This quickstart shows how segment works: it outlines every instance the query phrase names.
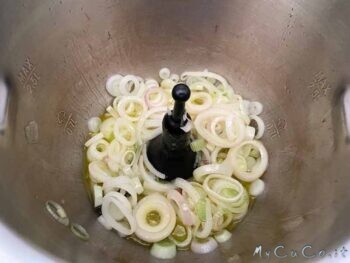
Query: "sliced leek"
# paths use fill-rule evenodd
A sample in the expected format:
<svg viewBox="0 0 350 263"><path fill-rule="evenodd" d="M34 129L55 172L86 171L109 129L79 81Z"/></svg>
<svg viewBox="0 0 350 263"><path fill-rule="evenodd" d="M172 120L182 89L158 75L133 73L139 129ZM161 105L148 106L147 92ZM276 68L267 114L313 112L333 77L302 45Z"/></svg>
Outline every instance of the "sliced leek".
<svg viewBox="0 0 350 263"><path fill-rule="evenodd" d="M265 184L260 178L265 173L268 163L268 154L264 146L259 140L264 134L266 128L261 116L263 105L259 102L246 100L236 93L224 77L209 71L188 71L179 75L164 67L159 72L159 79L144 79L135 75L113 75L107 80L106 90L113 98L111 105L106 105L106 111L99 117L91 117L87 122L90 135L85 144L88 173L93 194L94 207L101 207L102 214L97 219L106 230L114 230L122 237L128 236L151 245L151 255L161 259L170 259L176 256L176 249L190 248L193 252L202 254L211 252L221 243L230 239L232 235L227 229L246 215L248 210L250 197L260 196L264 192ZM184 132L192 130L190 149L197 154L197 166L190 181L179 177L171 182L165 181L166 175L155 169L147 155L147 143L162 133L162 121L166 112L173 107L172 88L179 82L187 83L191 91L190 99L186 103L186 110L194 124L183 127ZM58 221L68 225L69 221L63 209L57 203L47 202L48 212ZM71 231L84 241L88 235L81 226L72 224Z"/></svg>

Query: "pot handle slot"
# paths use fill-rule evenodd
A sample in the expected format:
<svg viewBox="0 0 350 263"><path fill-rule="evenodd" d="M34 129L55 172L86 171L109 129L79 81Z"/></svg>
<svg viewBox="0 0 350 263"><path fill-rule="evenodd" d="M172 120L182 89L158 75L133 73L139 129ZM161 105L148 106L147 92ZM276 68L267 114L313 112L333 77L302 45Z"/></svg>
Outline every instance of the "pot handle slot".
<svg viewBox="0 0 350 263"><path fill-rule="evenodd" d="M343 100L344 121L345 122L346 134L346 139L349 144L350 142L350 86L348 86L345 90L342 100Z"/></svg>
<svg viewBox="0 0 350 263"><path fill-rule="evenodd" d="M8 88L5 83L4 80L0 79L0 133L1 133L5 130L6 126L7 118L8 100L8 96L9 92L8 93Z"/></svg>

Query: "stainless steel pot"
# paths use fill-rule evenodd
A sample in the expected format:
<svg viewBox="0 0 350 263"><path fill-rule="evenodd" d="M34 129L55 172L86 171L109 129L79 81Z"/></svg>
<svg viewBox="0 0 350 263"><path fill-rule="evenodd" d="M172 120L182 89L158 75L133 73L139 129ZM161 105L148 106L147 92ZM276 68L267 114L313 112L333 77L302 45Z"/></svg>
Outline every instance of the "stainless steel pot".
<svg viewBox="0 0 350 263"><path fill-rule="evenodd" d="M270 0L174 1L63 0L47 1L8 1L2 0L0 12L0 71L8 89L7 117L0 138L0 214L2 222L42 253L48 253L60 259L72 262L139 262L158 261L150 257L148 249L105 230L96 220L96 215L90 205L82 180L82 146L87 134L87 118L102 113L111 99L104 90L106 78L113 73L133 73L143 76L155 76L160 67L166 66L175 71L210 69L227 77L236 91L245 97L263 102L265 106L263 118L268 126L263 140L270 154L270 165L265 177L267 191L257 201L249 215L235 231L232 240L211 254L200 256L187 251L179 253L174 262L262 262L259 255L252 256L257 247L262 246L262 258L266 259L265 250L272 249L269 262L282 261L273 253L278 244L286 247L277 249L278 255L288 254L287 262L302 262L308 259L301 254L303 246L310 244L304 254L310 255L324 249L330 253L347 242L350 236L350 166L341 96L344 86L350 78L350 2L345 0ZM68 229L51 219L45 211L44 204L49 199L62 203L72 221L84 225L91 236L90 241L82 242L70 233ZM299 251L295 259L290 255L292 249ZM318 255L313 259L320 260Z"/></svg>

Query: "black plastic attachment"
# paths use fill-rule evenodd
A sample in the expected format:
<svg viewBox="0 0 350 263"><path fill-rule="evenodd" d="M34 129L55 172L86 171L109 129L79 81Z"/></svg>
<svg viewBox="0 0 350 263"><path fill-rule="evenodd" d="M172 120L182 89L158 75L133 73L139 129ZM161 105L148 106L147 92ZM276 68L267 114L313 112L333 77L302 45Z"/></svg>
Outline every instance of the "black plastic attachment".
<svg viewBox="0 0 350 263"><path fill-rule="evenodd" d="M185 116L185 102L189 99L191 94L190 90L188 86L184 84L178 84L173 88L172 92L172 96L175 101L174 110L173 108L172 114L173 121L180 122L184 119L183 116Z"/></svg>
<svg viewBox="0 0 350 263"><path fill-rule="evenodd" d="M156 169L166 175L166 180L172 180L178 177L186 179L192 176L192 173L195 167L196 153L191 150L190 145L190 140L191 130L187 128L192 126L190 117L185 110L185 103L190 97L191 92L188 86L184 84L177 84L172 91L172 95L175 101L174 109L172 110L170 114L165 114L162 124L163 129L163 133L149 142L147 153L149 160L154 167Z"/></svg>

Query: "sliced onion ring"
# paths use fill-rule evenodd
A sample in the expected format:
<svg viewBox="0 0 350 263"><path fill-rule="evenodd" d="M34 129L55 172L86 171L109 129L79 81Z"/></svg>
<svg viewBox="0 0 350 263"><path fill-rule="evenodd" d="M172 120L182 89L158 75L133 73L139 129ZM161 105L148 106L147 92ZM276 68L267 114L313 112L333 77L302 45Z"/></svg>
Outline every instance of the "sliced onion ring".
<svg viewBox="0 0 350 263"><path fill-rule="evenodd" d="M149 171L157 177L161 179L165 179L166 175L162 173L155 169L151 163L150 162L148 158L147 151L147 147L146 144L143 148L142 154L144 159L144 162Z"/></svg>
<svg viewBox="0 0 350 263"><path fill-rule="evenodd" d="M102 207L102 214L108 225L106 226L110 225L111 227L119 232L124 235L129 235L133 234L136 228L135 220L133 216L132 215L132 211L123 203L117 199L109 195L106 195L103 200ZM121 212L123 214L129 225L129 227L127 227L124 223L119 221L114 218L110 212L110 206L111 204L115 205Z"/></svg>
<svg viewBox="0 0 350 263"><path fill-rule="evenodd" d="M154 176L151 175L145 170L143 157L141 156L139 160L139 168L140 174L142 178L144 181L144 189L149 188L155 191L162 192L166 192L174 188L174 185L171 183L161 183L156 181L154 177Z"/></svg>
<svg viewBox="0 0 350 263"><path fill-rule="evenodd" d="M162 240L170 235L173 230L175 226L176 220L176 216L175 212L170 203L165 197L159 194L152 194L147 196L140 200L134 210L134 217L137 225L135 233L137 237L145 241L150 242L157 242ZM154 225L149 224L146 218L148 213L153 211L156 211L160 216L158 224Z"/></svg>
<svg viewBox="0 0 350 263"><path fill-rule="evenodd" d="M191 250L195 253L200 254L204 254L209 253L213 251L217 248L218 245L216 241L211 237L204 242L199 242L198 240L194 239L192 240L191 245Z"/></svg>
<svg viewBox="0 0 350 263"><path fill-rule="evenodd" d="M268 154L265 147L264 146L261 142L254 140L250 141L245 141L243 142L238 146L234 148L229 151L228 158L233 166L233 174L239 179L246 182L250 182L254 181L263 175L267 168L268 162ZM260 157L257 161L256 165L253 167L251 172L243 171L240 170L235 164L239 155L239 151L241 151L243 146L245 146L246 145L250 145L257 149L260 153Z"/></svg>
<svg viewBox="0 0 350 263"><path fill-rule="evenodd" d="M220 164L210 164L201 166L195 169L193 173L194 178L199 182L203 182L205 179L209 174L221 174L227 176L231 176L233 171L232 166L227 163L226 161Z"/></svg>
<svg viewBox="0 0 350 263"><path fill-rule="evenodd" d="M124 175L122 175L105 181L103 185L104 192L108 193L109 192L114 191L117 189L123 190L129 193L131 197L131 202L132 206L135 206L137 202L137 196L135 188L133 187L133 183L129 177Z"/></svg>
<svg viewBox="0 0 350 263"><path fill-rule="evenodd" d="M203 189L206 191L209 196L214 198L220 201L230 203L234 203L240 200L242 197L244 190L242 184L238 181L230 177L218 174L212 174L207 177L206 178L203 183ZM212 182L210 181L215 181L219 183L222 183L222 187L219 190L227 188L228 189L232 189L237 192L237 195L230 197L226 197L222 195L213 189Z"/></svg>
<svg viewBox="0 0 350 263"><path fill-rule="evenodd" d="M187 181L179 177L174 180L174 185L179 188L180 188L187 193L190 198L191 198L194 203L196 203L199 201L200 197L200 196L196 189Z"/></svg>
<svg viewBox="0 0 350 263"><path fill-rule="evenodd" d="M265 131L265 125L263 121L260 117L255 115L252 115L249 117L257 123L257 132L255 136L255 139L260 139L263 135Z"/></svg>
<svg viewBox="0 0 350 263"><path fill-rule="evenodd" d="M195 221L194 222L194 217L186 200L185 199L178 191L174 190L170 190L167 195L167 197L169 200L173 200L176 204L178 208L177 211L178 211L178 215L184 225L189 226L194 225Z"/></svg>

